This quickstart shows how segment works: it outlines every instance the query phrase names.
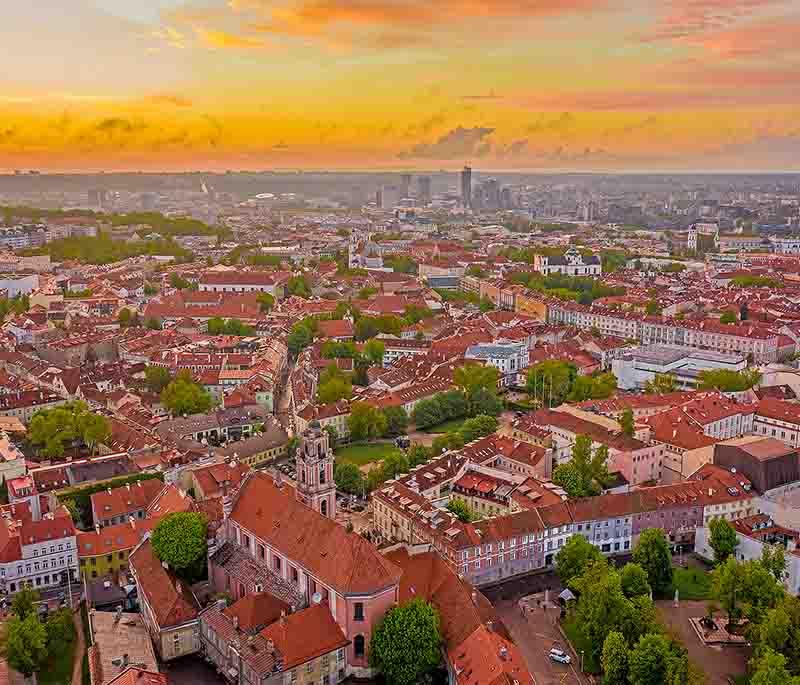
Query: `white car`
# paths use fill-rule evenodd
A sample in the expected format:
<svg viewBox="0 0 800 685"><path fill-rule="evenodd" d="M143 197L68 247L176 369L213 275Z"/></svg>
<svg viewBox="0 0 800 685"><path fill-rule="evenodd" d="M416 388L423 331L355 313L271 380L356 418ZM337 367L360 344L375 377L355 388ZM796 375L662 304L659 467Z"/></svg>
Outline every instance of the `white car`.
<svg viewBox="0 0 800 685"><path fill-rule="evenodd" d="M553 661L564 664L571 664L571 658L568 654L561 650L556 648L552 648L549 653L549 658Z"/></svg>

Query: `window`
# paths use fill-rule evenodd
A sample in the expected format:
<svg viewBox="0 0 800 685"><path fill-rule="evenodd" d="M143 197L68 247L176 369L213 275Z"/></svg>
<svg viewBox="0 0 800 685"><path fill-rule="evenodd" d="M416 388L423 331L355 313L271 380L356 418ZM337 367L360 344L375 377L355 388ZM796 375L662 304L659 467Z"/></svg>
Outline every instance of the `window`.
<svg viewBox="0 0 800 685"><path fill-rule="evenodd" d="M274 567L276 571L280 572L281 570L281 559L276 554L273 558Z"/></svg>
<svg viewBox="0 0 800 685"><path fill-rule="evenodd" d="M266 558L266 551L264 546L260 544L258 545L259 557L262 560Z"/></svg>
<svg viewBox="0 0 800 685"><path fill-rule="evenodd" d="M358 602L354 604L354 621L364 621L364 606L362 602Z"/></svg>
<svg viewBox="0 0 800 685"><path fill-rule="evenodd" d="M307 664L306 669L307 673L312 673L314 669L314 665L313 661L309 661Z"/></svg>
<svg viewBox="0 0 800 685"><path fill-rule="evenodd" d="M357 658L363 658L365 655L365 639L363 635L356 635L354 639L354 653Z"/></svg>

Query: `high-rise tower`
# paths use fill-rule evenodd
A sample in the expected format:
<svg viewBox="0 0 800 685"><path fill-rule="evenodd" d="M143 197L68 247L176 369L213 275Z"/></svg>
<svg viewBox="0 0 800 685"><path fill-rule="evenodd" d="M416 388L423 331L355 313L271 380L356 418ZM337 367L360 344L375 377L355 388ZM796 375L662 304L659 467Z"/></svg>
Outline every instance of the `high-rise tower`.
<svg viewBox="0 0 800 685"><path fill-rule="evenodd" d="M325 516L335 519L336 509L335 483L333 475L334 463L334 456L329 444L328 433L320 428L319 422L313 421L300 437L300 442L296 456L297 490L298 499L311 508Z"/></svg>
<svg viewBox="0 0 800 685"><path fill-rule="evenodd" d="M470 166L465 166L461 173L461 189L462 201L464 208L472 209L472 170Z"/></svg>

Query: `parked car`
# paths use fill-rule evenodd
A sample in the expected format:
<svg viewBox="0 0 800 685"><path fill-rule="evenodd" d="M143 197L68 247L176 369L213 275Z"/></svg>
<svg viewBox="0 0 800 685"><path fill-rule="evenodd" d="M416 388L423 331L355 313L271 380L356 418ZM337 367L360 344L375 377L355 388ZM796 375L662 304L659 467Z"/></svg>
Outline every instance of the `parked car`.
<svg viewBox="0 0 800 685"><path fill-rule="evenodd" d="M553 661L564 664L571 664L571 657L562 650L556 648L552 648L549 653L549 658Z"/></svg>

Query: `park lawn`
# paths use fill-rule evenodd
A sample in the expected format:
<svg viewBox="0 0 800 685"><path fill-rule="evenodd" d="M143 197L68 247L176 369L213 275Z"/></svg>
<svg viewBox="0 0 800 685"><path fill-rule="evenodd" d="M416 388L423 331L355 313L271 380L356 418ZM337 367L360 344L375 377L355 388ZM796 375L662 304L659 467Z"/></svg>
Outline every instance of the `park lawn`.
<svg viewBox="0 0 800 685"><path fill-rule="evenodd" d="M584 673L599 674L601 669L599 664L592 653L590 642L582 630L574 614L568 616L566 620L562 623L562 627L573 648L579 662L573 664L577 670L580 670L580 656L582 649L584 653Z"/></svg>
<svg viewBox="0 0 800 685"><path fill-rule="evenodd" d="M342 463L352 463L360 467L373 462L381 461L388 456L401 454L401 451L391 443L356 443L335 449L334 453L337 462Z"/></svg>
<svg viewBox="0 0 800 685"><path fill-rule="evenodd" d="M456 419L452 419L442 423L421 430L421 432L431 434L444 434L452 432L456 432L460 430L463 424L467 419L467 417Z"/></svg>
<svg viewBox="0 0 800 685"><path fill-rule="evenodd" d="M711 587L712 581L711 574L700 569L694 568L685 569L676 567L673 571L673 585L669 598L674 597L675 588L679 591L679 599L684 600L708 600L711 596Z"/></svg>
<svg viewBox="0 0 800 685"><path fill-rule="evenodd" d="M76 637L68 646L59 653L51 656L48 660L46 666L37 674L37 680L39 685L61 685L72 682L73 662L76 649L78 642Z"/></svg>

